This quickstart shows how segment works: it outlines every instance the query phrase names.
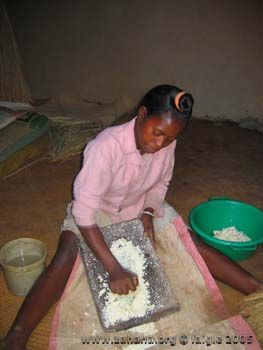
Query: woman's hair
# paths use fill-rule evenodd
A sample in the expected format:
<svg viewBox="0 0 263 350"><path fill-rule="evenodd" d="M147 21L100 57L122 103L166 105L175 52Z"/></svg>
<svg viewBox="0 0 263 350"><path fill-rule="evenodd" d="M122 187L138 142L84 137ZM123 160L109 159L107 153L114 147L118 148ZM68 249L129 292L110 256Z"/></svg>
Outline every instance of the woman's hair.
<svg viewBox="0 0 263 350"><path fill-rule="evenodd" d="M137 106L133 110L129 112L124 114L114 121L112 125L119 125L129 121L136 117L141 106L145 106L147 110L147 114L146 118L152 115L156 115L161 116L171 111L171 116L178 119L185 120L187 125L192 113L192 109L194 102L192 95L175 86L169 85L158 85L146 93Z"/></svg>
<svg viewBox="0 0 263 350"><path fill-rule="evenodd" d="M171 112L171 116L180 119L185 119L187 123L192 113L192 109L194 100L191 94L187 93L175 86L169 85L158 85L147 92L144 96L140 101L136 109L137 111L141 106L145 106L147 110L147 116L156 115L160 116L169 112Z"/></svg>

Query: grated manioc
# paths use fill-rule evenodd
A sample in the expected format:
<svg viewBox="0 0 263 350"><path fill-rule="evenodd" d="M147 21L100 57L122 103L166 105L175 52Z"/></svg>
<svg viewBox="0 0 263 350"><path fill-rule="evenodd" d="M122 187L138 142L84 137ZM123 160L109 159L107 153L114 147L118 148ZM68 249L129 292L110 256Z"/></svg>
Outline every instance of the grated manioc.
<svg viewBox="0 0 263 350"><path fill-rule="evenodd" d="M222 240L237 242L246 242L251 240L250 238L241 231L239 231L235 228L237 227L231 226L233 227L224 228L221 230L215 230L213 231L215 239L216 238Z"/></svg>
<svg viewBox="0 0 263 350"><path fill-rule="evenodd" d="M150 336L156 333L158 330L155 326L154 322L149 322L151 323L147 323L130 328L129 331L133 333L137 333L142 334L146 336Z"/></svg>
<svg viewBox="0 0 263 350"><path fill-rule="evenodd" d="M142 335L144 337L151 337L158 332L158 330L155 326L154 322L150 322L150 323L143 324L129 329L129 332L133 333L137 333ZM145 350L153 346L152 345L151 343L147 344L131 344L127 346L123 347L123 350Z"/></svg>
<svg viewBox="0 0 263 350"><path fill-rule="evenodd" d="M150 301L149 283L146 281L145 276L146 259L142 251L138 246L134 246L132 242L122 238L116 241L111 245L110 249L113 254L121 265L126 269L134 273L138 276L138 280L139 284L135 292L129 291L128 295L120 295L113 293L108 289L105 298L105 309L104 307L105 322L106 326L114 324L118 321L126 321L132 318L141 317L145 315L147 311L153 310L154 306Z"/></svg>

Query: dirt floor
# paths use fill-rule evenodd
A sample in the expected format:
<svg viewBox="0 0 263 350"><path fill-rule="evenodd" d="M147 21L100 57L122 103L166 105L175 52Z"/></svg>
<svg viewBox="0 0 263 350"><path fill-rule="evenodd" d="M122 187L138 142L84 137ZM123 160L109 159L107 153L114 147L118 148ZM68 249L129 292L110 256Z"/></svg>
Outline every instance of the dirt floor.
<svg viewBox="0 0 263 350"><path fill-rule="evenodd" d="M174 206L187 222L189 211L199 203L215 196L225 196L239 200L245 201L263 209L263 193L262 189L263 175L263 149L262 134L240 128L236 125L231 123L215 123L193 119L186 132L178 142L174 175L167 196L167 201ZM60 224L64 218L66 204L70 200L72 181L79 170L80 158L77 156L61 164L59 163L43 162L35 165L2 182L1 191L0 246L13 239L20 237L33 237L41 240L46 244L48 251L47 263L49 263L55 251L59 235ZM0 273L1 293L0 320L0 337L4 334L10 325L23 299L22 297L13 296L8 292L3 279L3 272ZM33 350L46 349L54 307L37 329L31 339L29 348ZM263 247L261 246L251 258L241 263L245 268L263 281ZM225 299L226 305L232 314L237 312L242 295L229 287L218 283Z"/></svg>

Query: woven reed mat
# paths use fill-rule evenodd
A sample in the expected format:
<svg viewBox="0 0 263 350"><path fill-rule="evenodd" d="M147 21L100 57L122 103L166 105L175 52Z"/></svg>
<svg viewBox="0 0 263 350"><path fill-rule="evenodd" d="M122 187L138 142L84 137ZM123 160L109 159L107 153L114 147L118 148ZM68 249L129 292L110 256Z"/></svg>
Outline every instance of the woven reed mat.
<svg viewBox="0 0 263 350"><path fill-rule="evenodd" d="M8 329L11 325L24 299L24 297L12 295L8 289L4 277L3 271L4 270L0 269L0 338L4 337ZM28 349L33 350L48 350L48 343L50 332L51 324L55 310L55 304L47 314L42 320L37 327L30 338L28 344ZM47 235L42 235L34 233L26 235L38 239L44 242L47 248L48 253L47 262L48 265L55 251L57 245L57 241L59 236L54 231L54 235L46 234ZM5 232L1 232L0 239L0 246L4 245L4 244L13 239L16 239L22 237L21 235L14 235L10 238L10 234L5 236Z"/></svg>
<svg viewBox="0 0 263 350"><path fill-rule="evenodd" d="M1 208L0 233L0 247L11 240L23 237L35 238L40 240L46 245L47 251L47 265L49 264L56 250L59 237L60 225L64 217L66 204L70 197L70 187L73 175L79 163L79 159L77 157L62 167L56 164L43 163L31 168L25 170L19 174L1 183L0 195L3 200ZM2 269L0 267L0 339L4 336L11 325L19 308L23 301L23 297L13 296L8 290L3 275ZM54 312L54 307L43 320L39 324L29 341L28 349L33 350L47 350L51 323Z"/></svg>
<svg viewBox="0 0 263 350"><path fill-rule="evenodd" d="M23 196L17 200L18 208L16 212L17 216L14 215L15 224L24 228L19 230L12 230L12 223L8 223L4 216L4 218L1 222L0 247L11 240L23 237L29 237L38 239L46 245L48 254L46 263L49 264L55 252L59 236L59 222L55 222L55 218L52 219L51 223L45 224L47 221L45 216L38 215L36 220L26 225L29 220L26 217L27 222L23 225L23 216L31 216L23 210ZM2 268L0 268L0 339L4 336L9 328L12 324L21 305L24 299L24 297L12 295L7 287ZM44 317L35 330L29 340L28 346L28 350L47 350L51 324L56 306L53 306L45 317ZM39 199L37 202L39 210L46 214L44 202ZM33 178L31 176L29 181L33 182ZM25 186L25 191L28 190L28 186ZM38 228L43 226L45 230ZM22 203L18 203L20 199ZM42 226L40 224L43 222Z"/></svg>
<svg viewBox="0 0 263 350"><path fill-rule="evenodd" d="M90 343L84 343L92 349L99 349L130 350L140 350L152 347L156 349L167 349L172 345L158 345L158 339L164 338L169 339L173 337L179 339L183 333L188 341L186 345L176 343L176 347L181 349L205 349L207 345L197 343L191 336L198 335L212 336L216 339L221 339L222 343L212 343L210 347L214 350L228 349L235 350L259 350L260 347L253 332L243 319L238 315L231 318L225 309L222 296L216 284L191 239L183 220L179 217L163 229L160 233L156 233L157 247L157 253L159 257L181 307L180 311L154 322L142 329L137 327L121 332L104 332L99 322L95 306L87 283L85 271L79 254L64 293L58 306L53 320L49 350L78 350L83 349L82 336ZM135 336L140 337L151 337L157 341L156 345L149 344L137 345L127 345L127 339L134 339ZM124 343L114 343L115 337L123 337ZM249 345L249 337L254 341ZM112 343L102 343L108 339ZM245 338L239 340L242 334Z"/></svg>
<svg viewBox="0 0 263 350"><path fill-rule="evenodd" d="M1 272L0 281L1 298L0 309L0 337L4 336L9 327L12 323L24 299L23 297L13 296L8 290L3 276L3 272ZM31 336L28 344L28 348L34 350L48 350L48 341L50 332L50 328L54 313L55 309L55 304L39 324Z"/></svg>

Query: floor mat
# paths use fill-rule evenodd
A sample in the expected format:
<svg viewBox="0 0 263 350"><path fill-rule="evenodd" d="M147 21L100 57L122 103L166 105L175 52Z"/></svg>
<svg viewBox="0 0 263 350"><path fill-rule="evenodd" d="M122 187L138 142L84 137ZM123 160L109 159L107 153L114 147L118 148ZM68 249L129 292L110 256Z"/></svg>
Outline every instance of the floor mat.
<svg viewBox="0 0 263 350"><path fill-rule="evenodd" d="M216 284L191 239L183 220L179 217L157 235L157 252L182 310L152 323L149 331L141 331L142 327L119 332L104 332L99 322L95 306L89 290L83 265L79 255L76 262L64 293L57 308L53 322L49 350L79 350L83 348L83 337L95 349L103 349L106 341L108 349L120 349L124 350L154 348L163 349L163 344L158 344L161 338L166 340L174 336L179 339L183 335L188 342L181 345L188 349L201 349L206 343L198 344L195 336L201 334L207 336L212 334L217 340L208 346L214 349L221 349L223 344L230 349L239 350L243 349L256 350L260 347L253 332L240 316L230 317L224 306L223 298ZM154 344L144 344L131 347L126 339L134 339L135 336L154 339ZM116 343L116 338L125 338L122 346L120 342ZM223 342L218 343L218 339ZM244 338L240 338L241 334Z"/></svg>

